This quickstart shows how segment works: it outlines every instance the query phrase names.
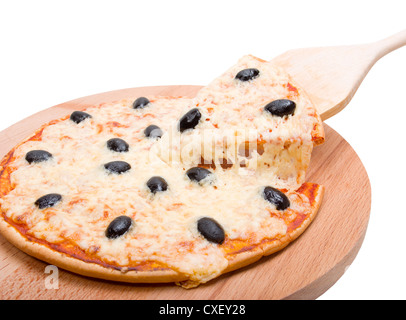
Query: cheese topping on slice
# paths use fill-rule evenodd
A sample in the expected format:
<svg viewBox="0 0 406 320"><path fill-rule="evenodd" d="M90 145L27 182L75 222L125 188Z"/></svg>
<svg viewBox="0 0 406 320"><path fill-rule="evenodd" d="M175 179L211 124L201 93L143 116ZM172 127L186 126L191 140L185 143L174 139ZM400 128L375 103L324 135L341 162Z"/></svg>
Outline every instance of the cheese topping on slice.
<svg viewBox="0 0 406 320"><path fill-rule="evenodd" d="M240 59L238 63L201 90L182 113L186 114L191 108L197 108L201 114L201 118L197 126L192 130L180 131L178 122L174 124L167 134L154 148L162 160L168 163L178 162L191 166L201 163L228 166L234 165L239 168L245 168L241 172L248 170L266 169L276 187L296 189L305 181L305 174L310 161L313 145L323 139L323 133L314 130L321 127L321 120L304 92L292 85L289 76L273 64L248 55ZM267 104L278 99L289 99L296 104L293 116L275 116L264 109ZM260 70L259 76L252 80L243 82L235 78L238 71L253 67Z"/></svg>

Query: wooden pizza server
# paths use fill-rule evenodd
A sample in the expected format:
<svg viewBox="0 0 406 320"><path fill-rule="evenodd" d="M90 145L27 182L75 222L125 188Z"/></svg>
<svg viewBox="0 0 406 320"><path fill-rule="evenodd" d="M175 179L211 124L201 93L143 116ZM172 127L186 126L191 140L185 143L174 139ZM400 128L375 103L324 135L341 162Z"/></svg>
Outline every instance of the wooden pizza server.
<svg viewBox="0 0 406 320"><path fill-rule="evenodd" d="M58 289L50 289L45 285L49 274L46 264L27 255L14 247L0 235L0 299L250 299L315 299L333 285L342 275L355 258L360 248L366 232L371 206L371 192L368 176L359 158L349 144L329 126L325 125L326 143L314 149L310 168L307 173L307 180L323 184L326 188L322 206L315 220L304 234L280 252L261 259L254 264L224 275L192 290L184 290L172 284L130 284L105 281L80 276L63 270L59 270ZM375 43L360 45L299 49L288 51L273 60L287 71L298 85L307 92L324 120L336 114L348 104L372 66L384 55L406 44L406 30ZM18 142L46 122L92 105L141 96L155 95L194 96L201 87L181 85L131 88L101 93L68 101L39 112L0 132L0 156L4 155Z"/></svg>
<svg viewBox="0 0 406 320"><path fill-rule="evenodd" d="M376 42L359 45L306 48L290 50L272 60L285 69L292 77L299 86L307 93L320 114L322 119L326 120L339 112L349 103L365 77L374 64L381 58L392 51L406 45L406 30Z"/></svg>
<svg viewBox="0 0 406 320"><path fill-rule="evenodd" d="M290 50L271 60L286 70L294 80L308 95L318 111L323 121L337 114L347 106L370 70L378 60L387 54L401 47L406 45L406 29L391 36L375 42L355 45L303 48ZM369 217L369 212L371 197L369 180L367 174L363 172L364 186L357 196L365 202L363 209L359 208L358 215L357 226L345 235L351 237L348 248L341 251L341 261L337 257L331 269L318 278L292 293L282 298L287 299L301 299L316 298L323 293L339 279L355 258L361 246L365 235ZM313 157L320 160L324 151L316 148ZM331 128L326 125L326 140L328 141ZM350 164L357 166L352 155ZM334 192L340 192L337 185ZM308 177L313 174L309 171ZM331 230L337 228L332 226ZM362 171L366 170L362 166ZM361 163L357 156L357 160ZM344 187L341 191L345 191Z"/></svg>

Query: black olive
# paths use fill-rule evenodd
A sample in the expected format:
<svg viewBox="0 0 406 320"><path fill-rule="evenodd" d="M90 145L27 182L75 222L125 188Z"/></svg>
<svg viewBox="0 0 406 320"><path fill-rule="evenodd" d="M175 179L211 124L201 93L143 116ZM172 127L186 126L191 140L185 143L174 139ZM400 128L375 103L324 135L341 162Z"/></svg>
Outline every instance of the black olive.
<svg viewBox="0 0 406 320"><path fill-rule="evenodd" d="M26 161L30 164L32 163L36 163L46 161L52 158L52 154L47 151L43 150L34 150L27 152L27 153L25 157Z"/></svg>
<svg viewBox="0 0 406 320"><path fill-rule="evenodd" d="M107 228L105 234L107 238L114 239L119 237L126 233L129 230L133 223L133 221L130 217L122 215L116 218L112 221L111 222Z"/></svg>
<svg viewBox="0 0 406 320"><path fill-rule="evenodd" d="M204 168L198 167L193 167L186 171L186 175L190 178L189 179L194 181L199 182L204 179L212 173L210 170Z"/></svg>
<svg viewBox="0 0 406 320"><path fill-rule="evenodd" d="M111 173L117 174L121 174L131 169L131 165L126 162L122 161L114 161L104 164L105 169L109 171Z"/></svg>
<svg viewBox="0 0 406 320"><path fill-rule="evenodd" d="M290 202L286 195L278 189L268 186L264 188L264 193L263 191L264 197L265 199L275 205L277 210L284 210L290 206Z"/></svg>
<svg viewBox="0 0 406 320"><path fill-rule="evenodd" d="M127 142L122 139L118 138L112 138L107 141L107 145L108 149L109 149L116 152L128 152L129 148L129 146Z"/></svg>
<svg viewBox="0 0 406 320"><path fill-rule="evenodd" d="M168 189L168 185L166 181L162 177L156 176L152 177L147 181L147 186L150 190L153 193L165 191Z"/></svg>
<svg viewBox="0 0 406 320"><path fill-rule="evenodd" d="M59 194L53 193L42 196L35 201L35 205L40 209L42 209L52 207L62 200L62 196Z"/></svg>
<svg viewBox="0 0 406 320"><path fill-rule="evenodd" d="M163 134L163 132L158 126L154 125L149 125L144 131L145 136L147 137L156 139L157 138L161 138Z"/></svg>
<svg viewBox="0 0 406 320"><path fill-rule="evenodd" d="M183 115L179 122L179 131L182 132L188 129L192 129L196 127L201 119L201 115L200 111L196 108L190 110L184 115Z"/></svg>
<svg viewBox="0 0 406 320"><path fill-rule="evenodd" d="M239 71L235 77L235 79L237 79L241 81L247 81L252 80L258 77L260 72L259 71L258 69L254 68L250 68L246 69Z"/></svg>
<svg viewBox="0 0 406 320"><path fill-rule="evenodd" d="M74 111L70 116L70 120L78 124L88 118L92 118L93 117L89 114L85 112L79 111Z"/></svg>
<svg viewBox="0 0 406 320"><path fill-rule="evenodd" d="M147 106L150 102L150 100L145 97L139 97L134 101L132 106L133 106L134 109L141 109Z"/></svg>
<svg viewBox="0 0 406 320"><path fill-rule="evenodd" d="M296 104L295 102L288 99L280 99L271 102L264 107L264 111L265 110L273 115L281 117L288 115L294 114L295 108L296 110Z"/></svg>
<svg viewBox="0 0 406 320"><path fill-rule="evenodd" d="M202 217L204 218L199 219L197 223L197 228L200 233L209 241L219 244L223 243L225 239L225 234L224 230L220 224L215 220L211 218L207 217Z"/></svg>

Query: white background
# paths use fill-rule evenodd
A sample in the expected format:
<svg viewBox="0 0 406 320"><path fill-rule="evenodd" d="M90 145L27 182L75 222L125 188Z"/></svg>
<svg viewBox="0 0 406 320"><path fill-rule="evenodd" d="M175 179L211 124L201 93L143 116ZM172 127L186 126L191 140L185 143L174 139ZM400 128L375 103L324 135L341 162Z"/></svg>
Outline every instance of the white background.
<svg viewBox="0 0 406 320"><path fill-rule="evenodd" d="M8 1L0 0L0 131L36 112L66 101L92 94L128 87L183 84L204 85L224 71L244 54L252 54L267 60L290 49L305 47L356 44L379 40L406 28L405 1L347 1L260 1L256 0L154 1L75 1ZM382 58L370 71L352 101L341 113L326 121L350 143L364 163L372 186L372 208L367 234L358 256L342 278L318 299L405 299L406 269L405 229L406 223L405 157L406 81L406 46Z"/></svg>

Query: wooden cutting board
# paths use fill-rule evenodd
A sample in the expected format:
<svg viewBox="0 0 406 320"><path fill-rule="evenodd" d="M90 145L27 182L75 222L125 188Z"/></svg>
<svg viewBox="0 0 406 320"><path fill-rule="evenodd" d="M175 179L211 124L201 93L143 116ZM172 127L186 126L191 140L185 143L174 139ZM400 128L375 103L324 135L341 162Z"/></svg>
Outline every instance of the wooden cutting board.
<svg viewBox="0 0 406 320"><path fill-rule="evenodd" d="M227 274L194 289L187 290L171 284L130 284L107 281L85 277L59 269L58 274L58 289L47 289L46 282L49 275L45 269L47 264L29 256L13 246L0 234L0 299L186 299L315 299L333 285L342 275L355 258L362 243L367 227L371 203L371 189L367 174L358 156L350 145L336 132L325 124L326 142L314 149L311 163L306 180L325 185L326 189L324 200L316 219L300 237L284 249L251 265ZM0 157L4 155L15 145L36 130L40 125L91 105L123 99L149 95L194 96L200 86L161 86L157 87L132 88L103 93L74 100L47 109L31 116L13 125L0 133Z"/></svg>

